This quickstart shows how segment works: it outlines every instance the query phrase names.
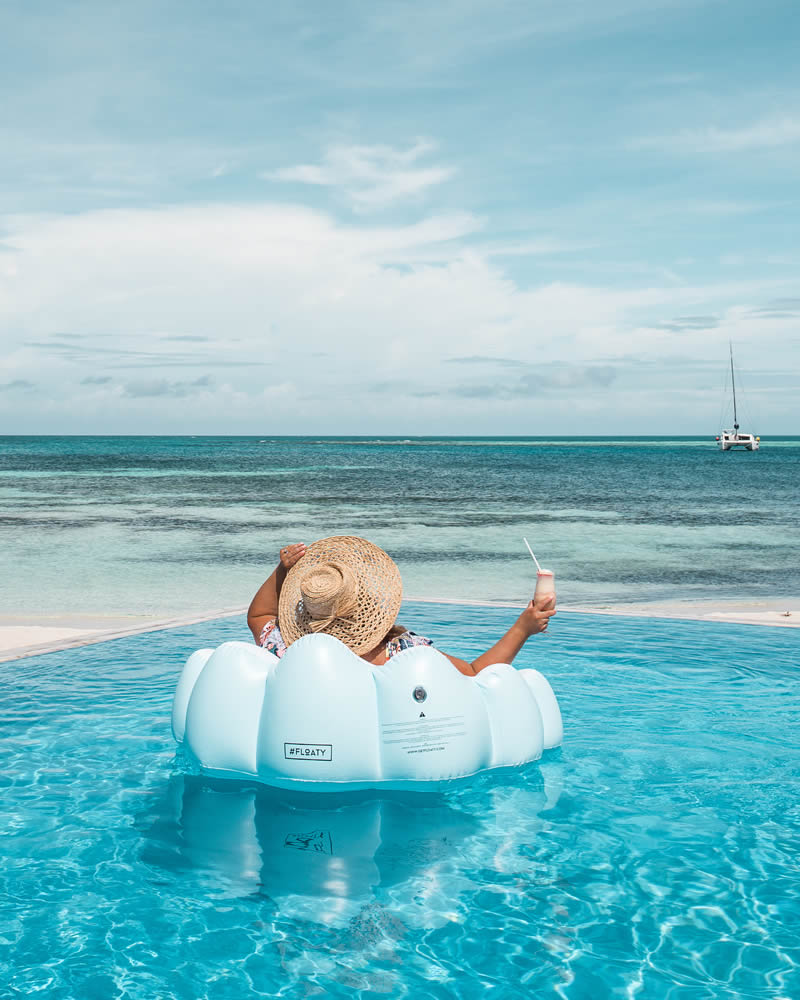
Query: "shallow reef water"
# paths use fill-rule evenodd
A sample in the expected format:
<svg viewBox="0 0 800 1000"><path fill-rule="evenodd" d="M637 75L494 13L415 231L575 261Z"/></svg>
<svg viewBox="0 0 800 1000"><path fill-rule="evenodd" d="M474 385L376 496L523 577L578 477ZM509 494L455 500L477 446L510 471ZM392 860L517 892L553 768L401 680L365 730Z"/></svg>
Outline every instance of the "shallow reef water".
<svg viewBox="0 0 800 1000"><path fill-rule="evenodd" d="M718 452L711 435L705 439L556 439L536 438L442 439L151 437L0 437L0 605L4 612L24 614L41 605L62 613L170 616L244 606L275 564L280 546L342 533L361 534L385 548L400 565L407 597L498 602L527 600L536 576L521 537L527 536L540 559L556 571L561 605L599 606L627 602L676 600L766 600L800 595L800 511L796 499L800 470L800 439L768 439L759 452Z"/></svg>

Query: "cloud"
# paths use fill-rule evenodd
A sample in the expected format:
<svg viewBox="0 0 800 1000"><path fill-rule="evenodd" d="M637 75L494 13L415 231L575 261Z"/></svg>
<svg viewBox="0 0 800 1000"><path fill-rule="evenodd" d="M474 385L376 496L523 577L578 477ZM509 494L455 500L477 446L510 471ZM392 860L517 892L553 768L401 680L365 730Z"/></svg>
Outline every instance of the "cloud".
<svg viewBox="0 0 800 1000"><path fill-rule="evenodd" d="M213 350L202 355L199 351L187 352L163 350L160 346L161 341L182 341L209 344L212 338L191 335L168 337L153 335L152 347L148 349L116 346L111 347L96 343L95 339L109 336L99 333L78 338L79 343L61 343L60 338L65 334L54 334L54 340L34 340L25 342L25 347L34 351L47 354L49 358L59 358L65 362L82 366L99 365L115 369L158 368L174 367L183 368L196 364L204 365L210 361L218 368L258 367L267 364L263 360L214 355ZM125 340L125 332L123 328L116 335L117 340ZM147 338L148 333L144 331L136 338L137 342Z"/></svg>
<svg viewBox="0 0 800 1000"><path fill-rule="evenodd" d="M518 367L525 364L522 360L516 359L479 355L470 355L472 356L452 357L443 359L445 364L474 365L495 365L503 367Z"/></svg>
<svg viewBox="0 0 800 1000"><path fill-rule="evenodd" d="M260 433L358 433L366 428L385 433L490 433L558 416L566 433L586 423L604 430L627 413L645 413L654 430L665 417L655 402L666 383L684 384L688 366L647 369L646 379L634 378L625 358L649 359L684 354L697 362L724 356L733 338L741 366L748 369L746 343L758 344L758 357L784 355L793 322L753 315L751 310L797 295L795 278L704 283L666 279L614 288L548 279L527 268L522 281L474 244L479 225L467 215L428 215L412 225L342 224L323 212L288 205L251 203L178 206L15 218L6 222L13 236L15 268L0 273L0 326L5 332L4 378L37 382L45 364L52 390L18 397L31 405L0 405L0 417L33 432L87 432L101 420L109 432ZM90 393L77 389L83 378L114 378L105 391ZM691 336L677 337L668 324L681 324ZM701 319L714 316L719 324L699 329ZM64 331L83 331L79 340L63 337ZM797 405L780 398L782 413ZM322 428L320 413L336 414ZM409 264L402 270L391 265L400 258Z"/></svg>
<svg viewBox="0 0 800 1000"><path fill-rule="evenodd" d="M159 339L166 341L189 342L207 342L209 338L205 336L191 335L164 335Z"/></svg>
<svg viewBox="0 0 800 1000"><path fill-rule="evenodd" d="M503 257L550 256L560 254L568 254L590 249L598 246L598 241L589 239L570 241L548 237L537 239L520 239L513 242L490 242L484 247L484 251L488 256L497 257Z"/></svg>
<svg viewBox="0 0 800 1000"><path fill-rule="evenodd" d="M183 398L189 395L213 388L214 382L211 376L204 376L191 381L170 381L163 379L130 381L124 385L124 394L131 398L149 398L162 397Z"/></svg>
<svg viewBox="0 0 800 1000"><path fill-rule="evenodd" d="M81 385L104 385L112 381L111 376L87 376L81 380Z"/></svg>
<svg viewBox="0 0 800 1000"><path fill-rule="evenodd" d="M382 145L369 146L337 145L329 147L324 154L322 164L316 165L305 164L264 172L261 177L268 180L336 188L341 190L358 212L365 212L384 208L396 203L417 198L430 188L449 179L455 172L453 167L419 165L418 161L435 149L434 143L419 139L414 145L404 150Z"/></svg>
<svg viewBox="0 0 800 1000"><path fill-rule="evenodd" d="M776 299L764 306L751 310L752 315L766 318L781 319L788 319L800 316L800 298L793 297Z"/></svg>
<svg viewBox="0 0 800 1000"><path fill-rule="evenodd" d="M674 332L678 332L704 330L716 328L719 324L718 318L714 316L684 316L676 317L669 321L664 321L657 324L660 329L668 330Z"/></svg>
<svg viewBox="0 0 800 1000"><path fill-rule="evenodd" d="M27 347L60 357L65 360L77 364L90 362L108 364L115 366L129 367L143 364L165 365L173 363L184 364L192 360L192 355L187 353L161 353L154 350L104 346L93 343L91 337L81 337L78 342L60 343L59 339L65 335L55 335L58 340L28 341Z"/></svg>
<svg viewBox="0 0 800 1000"><path fill-rule="evenodd" d="M664 151L674 153L692 153L705 154L742 152L763 149L773 149L800 143L800 116L786 114L768 116L750 124L736 128L721 128L714 126L682 130L670 135L644 137L633 140L628 144L631 149Z"/></svg>
<svg viewBox="0 0 800 1000"><path fill-rule="evenodd" d="M410 391L415 398L433 398L438 394L468 400L508 400L516 398L527 398L550 394L573 394L608 388L617 378L617 370L609 365L567 365L549 366L538 372L533 365L527 364L527 371L515 378L506 377L498 381L471 381L448 386L430 387L421 386ZM523 362L512 362L519 366Z"/></svg>
<svg viewBox="0 0 800 1000"><path fill-rule="evenodd" d="M35 383L25 379L15 379L6 383L0 383L0 391L29 391L35 388Z"/></svg>

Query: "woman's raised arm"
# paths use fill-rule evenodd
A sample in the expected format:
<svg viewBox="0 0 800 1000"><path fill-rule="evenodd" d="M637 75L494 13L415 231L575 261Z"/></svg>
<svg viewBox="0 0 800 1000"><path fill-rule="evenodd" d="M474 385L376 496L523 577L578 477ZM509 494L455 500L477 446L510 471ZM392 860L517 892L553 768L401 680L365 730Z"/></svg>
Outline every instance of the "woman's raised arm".
<svg viewBox="0 0 800 1000"><path fill-rule="evenodd" d="M247 614L247 624L253 634L255 641L259 642L261 634L266 624L273 621L277 618L280 592L288 570L305 554L306 546L302 542L283 547L280 552L280 561L270 576L261 586L251 601Z"/></svg>
<svg viewBox="0 0 800 1000"><path fill-rule="evenodd" d="M496 663L511 663L529 637L546 630L551 617L556 614L554 594L540 600L538 605L531 601L513 625L491 648L470 663L461 659L445 654L459 671L468 675L475 675L486 667Z"/></svg>

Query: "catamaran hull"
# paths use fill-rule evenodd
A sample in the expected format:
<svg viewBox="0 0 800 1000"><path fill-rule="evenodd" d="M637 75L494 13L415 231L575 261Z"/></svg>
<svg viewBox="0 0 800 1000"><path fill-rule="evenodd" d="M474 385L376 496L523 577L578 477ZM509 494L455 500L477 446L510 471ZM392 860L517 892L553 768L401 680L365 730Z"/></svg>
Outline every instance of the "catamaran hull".
<svg viewBox="0 0 800 1000"><path fill-rule="evenodd" d="M756 440L731 440L719 439L718 446L720 450L725 451L737 448L742 448L749 451L754 451L759 450L759 442Z"/></svg>

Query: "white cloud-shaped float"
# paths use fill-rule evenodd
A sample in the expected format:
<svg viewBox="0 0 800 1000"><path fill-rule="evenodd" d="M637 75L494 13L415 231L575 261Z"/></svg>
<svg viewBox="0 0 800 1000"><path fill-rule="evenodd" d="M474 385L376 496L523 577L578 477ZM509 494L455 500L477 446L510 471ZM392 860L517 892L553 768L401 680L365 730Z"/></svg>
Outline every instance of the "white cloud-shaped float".
<svg viewBox="0 0 800 1000"><path fill-rule="evenodd" d="M497 664L484 669L474 678L460 674L443 654L431 647L415 647L404 651L379 666L371 666L335 638L323 634L303 637L292 645L281 659L253 644L237 641L194 652L183 669L174 697L172 719L173 733L208 774L257 780L276 787L337 791L370 788L418 788L497 767L517 765L540 758L543 750L560 745L563 733L560 709L549 682L538 671Z"/></svg>

